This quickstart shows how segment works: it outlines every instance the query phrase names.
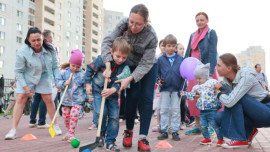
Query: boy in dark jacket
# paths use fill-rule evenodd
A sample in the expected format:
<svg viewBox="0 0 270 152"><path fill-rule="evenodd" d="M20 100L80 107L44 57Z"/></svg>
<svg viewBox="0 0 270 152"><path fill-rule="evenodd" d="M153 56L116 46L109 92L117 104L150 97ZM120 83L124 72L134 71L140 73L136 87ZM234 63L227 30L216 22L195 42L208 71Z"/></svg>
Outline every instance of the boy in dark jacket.
<svg viewBox="0 0 270 152"><path fill-rule="evenodd" d="M163 44L165 48L165 52L158 60L158 74L160 89L160 105L161 125L160 134L158 137L159 140L168 139L168 133L169 117L172 112L171 124L172 132L172 139L176 141L181 140L178 133L180 125L180 98L179 91L183 88L184 80L181 76L179 70L180 65L184 58L176 53L176 48L177 40L175 36L169 34L164 38Z"/></svg>
<svg viewBox="0 0 270 152"><path fill-rule="evenodd" d="M103 73L106 67L99 55L91 64L87 65L87 70L85 75L86 89L87 94L93 94L94 100L93 104L95 113L97 117L99 117L102 97L106 97L106 101L105 101L103 118L101 132L102 141L100 143L99 147L102 147L104 144L104 138L106 143L106 149L110 151L121 151L115 144L116 138L118 134L119 128L119 112L118 95L117 91L119 91L120 87L120 83L115 83L116 80L125 78L130 75L130 70L127 64L126 60L130 51L130 45L127 39L123 37L119 37L114 40L113 46L111 50L111 54L113 59L110 63L111 64L110 79L107 89L104 89L104 80Z"/></svg>

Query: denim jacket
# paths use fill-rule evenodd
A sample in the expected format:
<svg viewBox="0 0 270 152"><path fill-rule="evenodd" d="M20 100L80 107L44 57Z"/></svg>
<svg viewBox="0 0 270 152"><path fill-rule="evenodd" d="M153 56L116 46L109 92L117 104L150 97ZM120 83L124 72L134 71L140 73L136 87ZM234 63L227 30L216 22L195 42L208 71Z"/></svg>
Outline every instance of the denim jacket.
<svg viewBox="0 0 270 152"><path fill-rule="evenodd" d="M209 31L205 37L205 38L200 41L198 45L200 46L198 46L200 53L200 59L203 64L211 63L210 64L210 69L209 74L212 76L214 74L214 70L217 63L217 43L218 39L215 30L211 29L209 29ZM186 58L191 56L191 41L195 33L195 32L192 34L191 34L188 45L186 52L185 57Z"/></svg>
<svg viewBox="0 0 270 152"><path fill-rule="evenodd" d="M79 71L74 73L73 77L72 77L70 85L69 85L66 93L63 100L62 105L67 106L72 106L82 104L86 97L85 84L85 82L84 77L85 73L81 68ZM61 89L61 95L62 97L65 87L64 83L69 79L70 75L72 72L70 68L68 67L63 70L61 70L60 74L57 78L56 83L56 87L59 89Z"/></svg>
<svg viewBox="0 0 270 152"><path fill-rule="evenodd" d="M85 83L92 83L92 94L94 95L101 94L101 92L103 89L104 85L104 81L103 72L104 72L106 68L101 58L101 56L98 56L92 63L87 65L87 69L85 75ZM113 61L111 61L111 76L110 78L112 81L108 83L107 88L115 87L118 91L120 88L120 83L113 83L118 79L117 77L119 74L120 76L126 66L128 66L127 63L127 61L123 63L120 65L115 64L115 62ZM109 97L107 98L118 98L118 94L116 92ZM126 76L121 78L125 78L129 76L130 75L124 75ZM130 73L129 71L128 73Z"/></svg>
<svg viewBox="0 0 270 152"><path fill-rule="evenodd" d="M23 87L27 86L28 84L32 84L37 85L40 80L42 72L42 66L39 57L35 54L33 49L27 45L24 45L17 51L16 56L15 71L17 82ZM48 72L51 78L52 79L47 79L48 83L55 83L55 79L58 75L60 71L59 68L59 64L57 58L56 52L54 51L49 51L42 47L42 51L44 58L45 63L47 72Z"/></svg>
<svg viewBox="0 0 270 152"><path fill-rule="evenodd" d="M110 50L112 47L113 42L117 37L125 35L130 40L132 48L131 47L131 52L128 57L130 66L135 67L137 68L131 74L133 77L135 82L137 82L142 79L144 75L148 73L156 61L155 57L157 44L158 42L156 34L154 30L150 24L146 24L148 25L139 33L135 34L130 33L126 34L126 32L128 29L129 18L123 18L118 24L112 32L103 39L102 46L101 50L102 50L101 54L103 62L105 63L113 60L110 54Z"/></svg>
<svg viewBox="0 0 270 152"><path fill-rule="evenodd" d="M209 80L202 84L198 84L193 87L191 92L185 92L185 96L186 96L188 100L194 100L196 93L199 93L200 97L197 101L196 106L197 109L202 110L217 110L221 108L221 102L219 101L218 100L215 94L215 85L219 83L217 80L213 79L209 79Z"/></svg>
<svg viewBox="0 0 270 152"><path fill-rule="evenodd" d="M183 57L177 54L172 65L171 64L167 56L166 57L166 53L165 53L160 57L158 59L158 77L162 79L165 82L161 85L160 90L160 92L165 91L175 91L179 92L183 87L184 83L185 80L181 77L181 75L179 71L180 66L183 60Z"/></svg>

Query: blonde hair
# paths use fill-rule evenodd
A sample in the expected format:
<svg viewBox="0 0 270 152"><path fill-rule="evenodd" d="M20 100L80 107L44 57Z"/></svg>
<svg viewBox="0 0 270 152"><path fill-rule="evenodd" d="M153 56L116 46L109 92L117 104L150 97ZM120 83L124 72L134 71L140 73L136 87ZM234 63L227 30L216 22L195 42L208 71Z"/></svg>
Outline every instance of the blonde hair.
<svg viewBox="0 0 270 152"><path fill-rule="evenodd" d="M130 53L131 47L129 40L123 36L119 37L118 37L114 40L113 44L112 49L113 52L119 50L121 53L128 54Z"/></svg>

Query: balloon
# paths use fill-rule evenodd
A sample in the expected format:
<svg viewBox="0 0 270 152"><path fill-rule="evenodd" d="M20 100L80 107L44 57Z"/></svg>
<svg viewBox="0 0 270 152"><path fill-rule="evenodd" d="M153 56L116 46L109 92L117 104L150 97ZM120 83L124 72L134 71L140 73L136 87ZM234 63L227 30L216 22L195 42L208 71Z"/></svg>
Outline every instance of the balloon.
<svg viewBox="0 0 270 152"><path fill-rule="evenodd" d="M193 80L195 79L194 72L197 65L199 61L197 58L191 57L187 57L189 58L184 59L180 66L180 73L183 78L189 80Z"/></svg>

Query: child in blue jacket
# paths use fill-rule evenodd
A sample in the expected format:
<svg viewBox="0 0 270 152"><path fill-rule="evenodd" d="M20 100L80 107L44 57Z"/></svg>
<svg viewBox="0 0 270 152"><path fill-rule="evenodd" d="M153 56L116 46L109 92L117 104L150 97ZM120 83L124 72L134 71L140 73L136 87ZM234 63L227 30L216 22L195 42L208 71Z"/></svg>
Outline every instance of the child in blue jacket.
<svg viewBox="0 0 270 152"><path fill-rule="evenodd" d="M86 90L88 94L93 94L94 100L93 104L95 113L97 117L99 117L100 109L101 105L102 97L106 97L106 101L104 107L104 111L101 132L102 141L100 143L99 147L102 147L104 144L104 139L106 143L106 149L110 151L120 151L120 150L115 143L118 134L119 128L119 113L118 94L117 92L120 88L120 83L116 83L114 82L120 78L116 77L121 75L121 78L126 78L130 75L130 71L128 65L126 61L128 56L130 52L130 45L127 39L123 37L119 37L114 40L112 49L111 50L111 54L113 59L110 63L111 65L110 78L107 89L104 89L104 79L103 74L105 70L105 65L102 60L101 56L98 56L91 64L87 65L87 70L85 76L86 86Z"/></svg>
<svg viewBox="0 0 270 152"><path fill-rule="evenodd" d="M160 122L161 126L160 130L160 134L158 137L159 140L168 139L168 130L170 111L170 107L171 109L172 116L171 119L172 135L172 139L176 141L181 140L178 133L180 125L180 98L179 91L183 88L184 80L181 76L179 70L180 65L184 58L176 53L176 47L177 41L176 37L170 34L171 35L167 35L163 41L163 45L165 48L165 52L158 60L158 74L160 89L160 114L161 118Z"/></svg>
<svg viewBox="0 0 270 152"><path fill-rule="evenodd" d="M80 110L82 108L82 104L86 97L86 93L84 88L85 86L84 77L85 73L82 69L81 66L83 62L84 56L84 55L81 50L77 49L76 50L72 50L71 55L69 62L61 65L61 70L60 74L57 78L56 83L57 88L61 89L61 97L63 94L64 90L67 85L69 87L68 88L63 100L62 105L62 116L64 120L65 125L67 129L67 133L66 134L62 139L71 142L73 138L74 139L75 132L75 128L77 124L79 116ZM70 74L73 73L73 77L69 81Z"/></svg>

